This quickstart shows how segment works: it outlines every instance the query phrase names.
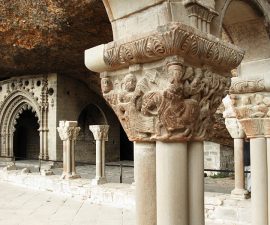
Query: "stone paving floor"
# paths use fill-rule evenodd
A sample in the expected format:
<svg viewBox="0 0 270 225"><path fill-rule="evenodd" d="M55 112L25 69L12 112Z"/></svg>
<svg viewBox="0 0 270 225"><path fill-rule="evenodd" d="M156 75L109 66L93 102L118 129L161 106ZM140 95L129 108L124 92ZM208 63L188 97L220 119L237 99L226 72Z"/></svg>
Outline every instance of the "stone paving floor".
<svg viewBox="0 0 270 225"><path fill-rule="evenodd" d="M92 204L86 200L78 199L54 194L54 193L44 191L32 190L0 182L0 225L135 225L135 220L134 211L132 210L117 208Z"/></svg>
<svg viewBox="0 0 270 225"><path fill-rule="evenodd" d="M215 179L206 176L205 181L205 191L208 192L226 193L229 194L234 187L234 180L231 178L215 178ZM120 183L120 170L119 166L115 166L120 163L124 165L133 166L133 161L120 161L122 162L107 163L110 164L106 168L106 176L109 183ZM93 179L95 176L95 165L80 165L76 167L77 173L84 179ZM38 168L39 164L38 160L21 160L16 162L17 169L29 168L33 173L38 172ZM122 183L130 184L134 182L134 167L123 167L122 172ZM52 169L55 175L61 175L62 171L62 167L57 167ZM0 169L6 166L7 162L0 162ZM45 167L50 163L42 162L42 167Z"/></svg>

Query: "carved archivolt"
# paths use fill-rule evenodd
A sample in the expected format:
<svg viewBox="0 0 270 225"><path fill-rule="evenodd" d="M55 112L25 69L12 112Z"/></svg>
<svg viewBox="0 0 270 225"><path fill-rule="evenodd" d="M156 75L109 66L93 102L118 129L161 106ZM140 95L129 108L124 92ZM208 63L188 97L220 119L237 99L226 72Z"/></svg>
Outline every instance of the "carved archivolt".
<svg viewBox="0 0 270 225"><path fill-rule="evenodd" d="M110 73L103 74L101 84L104 97L114 110L128 135L130 140L136 141L137 140L185 140L194 139L201 140L205 138L214 113L224 97L225 90L228 90L230 83L230 78L224 77L217 74L206 68L203 69L190 66L184 63L182 59L178 57L171 57L148 69L140 69L126 73L122 75L110 75Z"/></svg>
<svg viewBox="0 0 270 225"><path fill-rule="evenodd" d="M1 89L2 93L0 105L0 132L1 137L0 141L1 151L1 155L11 157L13 156L13 135L15 130L15 126L20 115L23 111L28 110L32 110L35 114L38 120L40 127L40 142L41 140L40 158L48 158L47 148L47 144L48 120L47 122L48 114L48 97L47 78L45 75L37 86L41 86L40 96L36 96L32 90L35 84L32 82L31 84L27 79L24 83L23 79L13 79L1 82Z"/></svg>
<svg viewBox="0 0 270 225"><path fill-rule="evenodd" d="M198 61L201 63L209 65L218 70L230 71L239 65L244 56L244 52L233 46L227 43L222 42L218 39L197 31L193 28L180 23L171 23L168 25L159 27L157 31L148 35L147 37L141 37L135 40L123 43L119 42L112 42L105 45L104 58L105 63L114 69L128 66L132 64L143 63L160 59L173 55L178 55L184 58L195 62Z"/></svg>

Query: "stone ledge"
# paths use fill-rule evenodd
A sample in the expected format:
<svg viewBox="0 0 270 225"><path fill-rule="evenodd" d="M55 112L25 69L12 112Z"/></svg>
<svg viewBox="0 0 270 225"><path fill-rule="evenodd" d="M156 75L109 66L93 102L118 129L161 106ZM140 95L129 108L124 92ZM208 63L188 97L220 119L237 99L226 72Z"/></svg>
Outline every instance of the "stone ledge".
<svg viewBox="0 0 270 225"><path fill-rule="evenodd" d="M0 181L12 183L12 184L28 188L53 192L58 194L70 196L76 198L86 199L92 203L106 205L120 208L135 209L135 186L129 184L109 183L97 186L91 186L91 179L61 180L59 175L54 175L45 177L40 175L37 173L21 174L21 170L5 171L0 169ZM205 217L207 225L233 225L251 225L251 200L239 200L231 199L229 194L206 192L205 195Z"/></svg>

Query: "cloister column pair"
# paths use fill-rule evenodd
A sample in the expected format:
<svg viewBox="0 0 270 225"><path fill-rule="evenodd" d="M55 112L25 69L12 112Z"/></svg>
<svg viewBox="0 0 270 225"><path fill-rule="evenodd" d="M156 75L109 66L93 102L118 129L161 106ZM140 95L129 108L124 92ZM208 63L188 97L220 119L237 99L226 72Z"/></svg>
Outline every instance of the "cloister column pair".
<svg viewBox="0 0 270 225"><path fill-rule="evenodd" d="M182 2L160 1L153 0L147 1L141 0L135 1L105 0L103 2L112 25L114 41L85 51L85 64L90 70L101 73L101 86L103 95L105 99L115 112L130 140L134 141L136 198L136 220L138 225L204 225L203 156L203 147L202 142L206 137L212 121L212 117L229 87L231 70L240 64L244 53L231 45L226 44L206 33L207 29L199 30L188 25L190 21L187 14L182 13L183 17L179 16L181 12L191 5L183 5ZM208 8L204 7L206 14L213 13Z"/></svg>
<svg viewBox="0 0 270 225"><path fill-rule="evenodd" d="M270 135L270 113L269 109L270 105L270 87L265 86L266 82L262 79L246 80L239 78L234 78L230 91L230 95L237 118L250 141L251 174L251 191L252 213L252 225L269 225L270 221L270 147L269 139Z"/></svg>

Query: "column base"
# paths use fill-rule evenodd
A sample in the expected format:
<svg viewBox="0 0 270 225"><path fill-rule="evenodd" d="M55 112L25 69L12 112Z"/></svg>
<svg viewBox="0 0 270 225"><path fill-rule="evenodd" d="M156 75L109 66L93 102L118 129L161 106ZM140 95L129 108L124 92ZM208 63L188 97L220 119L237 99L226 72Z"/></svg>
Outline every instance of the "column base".
<svg viewBox="0 0 270 225"><path fill-rule="evenodd" d="M107 181L105 177L100 177L102 178L98 178L92 179L91 184L94 185L99 185L107 183Z"/></svg>
<svg viewBox="0 0 270 225"><path fill-rule="evenodd" d="M65 180L74 179L80 178L82 177L78 174L68 174L64 173L61 175L61 179L67 179Z"/></svg>
<svg viewBox="0 0 270 225"><path fill-rule="evenodd" d="M231 197L235 199L239 199L241 200L250 198L250 194L247 190L243 189L234 189L233 191L232 189L231 196Z"/></svg>

